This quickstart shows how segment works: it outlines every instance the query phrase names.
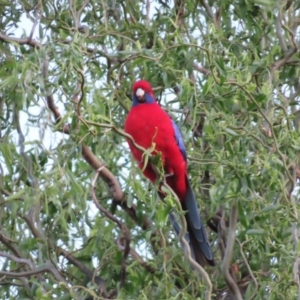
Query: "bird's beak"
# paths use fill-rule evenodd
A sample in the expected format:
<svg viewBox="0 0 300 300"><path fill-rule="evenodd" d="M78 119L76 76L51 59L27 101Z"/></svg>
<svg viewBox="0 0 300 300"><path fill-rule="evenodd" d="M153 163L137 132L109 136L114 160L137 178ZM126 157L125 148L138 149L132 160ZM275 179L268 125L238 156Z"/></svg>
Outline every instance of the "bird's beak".
<svg viewBox="0 0 300 300"><path fill-rule="evenodd" d="M143 89L139 88L138 88L136 92L136 96L137 96L139 102L145 102L145 96L144 98L145 94L145 91Z"/></svg>

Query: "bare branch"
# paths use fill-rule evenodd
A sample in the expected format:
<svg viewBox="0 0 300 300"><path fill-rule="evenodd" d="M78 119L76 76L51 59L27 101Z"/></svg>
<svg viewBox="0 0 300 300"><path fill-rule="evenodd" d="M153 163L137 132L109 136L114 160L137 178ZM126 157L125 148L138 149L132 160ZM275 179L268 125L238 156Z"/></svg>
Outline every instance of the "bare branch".
<svg viewBox="0 0 300 300"><path fill-rule="evenodd" d="M284 57L277 61L270 67L271 78L273 81L274 76L274 72L286 64L287 61L296 53L297 53L298 48L293 48L289 50Z"/></svg>
<svg viewBox="0 0 300 300"><path fill-rule="evenodd" d="M65 280L53 266L49 264L45 265L47 266L40 267L35 269L31 271L21 272L14 272L0 271L0 276L5 276L9 277L18 278L33 276L43 273L52 273L55 278L59 281L61 281L65 282Z"/></svg>
<svg viewBox="0 0 300 300"><path fill-rule="evenodd" d="M214 24L217 29L218 26L215 15L213 13L211 8L207 2L205 1L207 0L200 0L202 4L202 5L205 9L207 13L208 16L210 17Z"/></svg>
<svg viewBox="0 0 300 300"><path fill-rule="evenodd" d="M150 20L150 8L151 10L150 3L151 5L150 0L147 0L146 5L146 26L149 26L151 18Z"/></svg>
<svg viewBox="0 0 300 300"><path fill-rule="evenodd" d="M227 247L226 245L225 255L222 262L221 269L222 273L227 284L231 292L235 295L236 299L237 300L243 300L243 298L239 289L239 288L236 283L233 279L229 271L234 248L234 244L236 235L237 213L237 206L238 205L234 204L231 209L230 220L228 232Z"/></svg>
<svg viewBox="0 0 300 300"><path fill-rule="evenodd" d="M279 10L276 20L276 32L279 42L280 45L283 52L287 52L287 48L286 43L282 34L282 16L280 11Z"/></svg>
<svg viewBox="0 0 300 300"><path fill-rule="evenodd" d="M81 94L80 98L77 102L77 107L76 111L79 118L81 117L80 106L82 101L84 97L84 89L85 79L82 71L77 69L74 67L75 70L80 74L81 78L81 83L78 84L80 88ZM77 99L78 97L78 93L76 93L74 97L75 98Z"/></svg>
<svg viewBox="0 0 300 300"><path fill-rule="evenodd" d="M8 258L11 260L15 261L16 262L29 265L31 269L35 269L35 266L31 260L23 258L18 257L11 254L0 251L0 256Z"/></svg>
<svg viewBox="0 0 300 300"><path fill-rule="evenodd" d="M100 175L102 179L106 182L110 189L112 193L113 197L114 200L118 202L122 202L123 198L123 193L120 184L114 175L105 167L102 170ZM103 165L92 152L87 146L83 145L82 146L82 156L91 167L96 170L103 166Z"/></svg>
<svg viewBox="0 0 300 300"><path fill-rule="evenodd" d="M36 8L35 11L35 18L34 23L29 36L28 38L28 42L31 42L32 40L33 35L35 31L37 25L40 19L40 13L39 8Z"/></svg>
<svg viewBox="0 0 300 300"><path fill-rule="evenodd" d="M79 20L78 16L75 11L73 6L74 6L73 0L69 0L69 9L73 18L74 23L74 27L77 29L79 25Z"/></svg>
<svg viewBox="0 0 300 300"><path fill-rule="evenodd" d="M81 15L85 7L89 4L90 0L85 0L81 7L79 9L77 13L78 17L79 21L81 16Z"/></svg>
<svg viewBox="0 0 300 300"><path fill-rule="evenodd" d="M196 63L194 61L193 66L193 68L197 71L205 75L207 75L211 72L210 71L200 66Z"/></svg>
<svg viewBox="0 0 300 300"><path fill-rule="evenodd" d="M28 38L18 38L7 36L4 34L0 33L0 40L7 43L16 43L20 45L28 45L35 48L42 48L42 45L40 43L33 39L29 40Z"/></svg>
<svg viewBox="0 0 300 300"><path fill-rule="evenodd" d="M219 210L221 211L214 217L218 216L219 217L218 222L217 232L218 234L218 243L221 254L222 260L223 260L225 256L226 244L226 234L227 232L225 223L224 218L224 209Z"/></svg>
<svg viewBox="0 0 300 300"><path fill-rule="evenodd" d="M0 232L0 242L1 242L9 249L18 257L21 257L21 254L18 249L13 246L12 243L18 243L10 239L5 236L4 236L2 232Z"/></svg>

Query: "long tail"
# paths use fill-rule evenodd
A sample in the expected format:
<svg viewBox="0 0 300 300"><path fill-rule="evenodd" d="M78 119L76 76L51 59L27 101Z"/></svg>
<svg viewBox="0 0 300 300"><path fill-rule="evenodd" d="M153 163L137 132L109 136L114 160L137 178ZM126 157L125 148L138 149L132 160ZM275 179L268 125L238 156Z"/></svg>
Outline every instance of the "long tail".
<svg viewBox="0 0 300 300"><path fill-rule="evenodd" d="M208 264L214 267L215 263L213 256L212 251L208 240L206 232L203 226L199 212L197 203L192 189L189 182L188 178L186 178L187 186L187 192L184 201L182 201L182 209L186 211L185 217L187 222L187 228L189 233L190 247L194 249L192 252L195 256L195 260L202 266Z"/></svg>

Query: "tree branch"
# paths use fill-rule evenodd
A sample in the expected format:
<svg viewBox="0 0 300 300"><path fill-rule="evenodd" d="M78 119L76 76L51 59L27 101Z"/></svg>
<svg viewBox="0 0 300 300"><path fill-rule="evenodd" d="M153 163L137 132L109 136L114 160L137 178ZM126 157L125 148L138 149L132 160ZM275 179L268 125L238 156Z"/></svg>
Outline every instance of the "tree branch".
<svg viewBox="0 0 300 300"><path fill-rule="evenodd" d="M63 256L66 259L73 265L77 267L82 273L86 275L88 279L92 282L96 283L102 296L107 297L108 295L106 288L106 284L105 280L98 276L95 276L94 272L88 268L78 260L71 254L66 251L60 247L56 246L55 248L58 254Z"/></svg>
<svg viewBox="0 0 300 300"><path fill-rule="evenodd" d="M208 16L210 17L214 24L217 29L218 27L218 26L215 15L213 13L211 8L206 1L207 0L200 0L200 1L202 5L205 9L207 13Z"/></svg>
<svg viewBox="0 0 300 300"><path fill-rule="evenodd" d="M20 45L28 45L35 48L42 48L42 46L40 43L33 39L25 38L17 38L4 35L6 34L0 33L0 40L7 43L16 43Z"/></svg>
<svg viewBox="0 0 300 300"><path fill-rule="evenodd" d="M248 300L250 300L254 299L257 293L258 289L258 285L257 280L253 273L249 264L246 258L243 250L243 246L246 242L246 241L242 243L237 239L237 241L240 247L240 254L241 254L248 271L254 283L255 287L255 288L251 296Z"/></svg>
<svg viewBox="0 0 300 300"><path fill-rule="evenodd" d="M31 260L23 258L18 257L8 253L0 251L0 256L3 257L9 258L9 259L19 263L26 264L32 269L35 269L35 266Z"/></svg>
<svg viewBox="0 0 300 300"><path fill-rule="evenodd" d="M282 34L282 18L280 10L279 11L276 20L276 32L279 42L281 48L283 52L287 52L287 48L286 43Z"/></svg>
<svg viewBox="0 0 300 300"><path fill-rule="evenodd" d="M33 276L43 273L52 273L52 275L57 279L55 280L66 282L64 278L60 275L56 268L51 265L47 264L46 266L40 267L35 269L31 271L21 272L14 272L0 271L0 276L5 276L15 278L19 278Z"/></svg>
<svg viewBox="0 0 300 300"><path fill-rule="evenodd" d="M196 63L194 61L193 66L193 68L197 71L205 75L207 75L211 72L210 71L200 66Z"/></svg>
<svg viewBox="0 0 300 300"><path fill-rule="evenodd" d="M274 78L274 74L276 70L277 70L286 64L287 61L296 53L297 53L298 49L295 47L289 50L284 57L272 64L272 66L270 68L271 80L275 79Z"/></svg>
<svg viewBox="0 0 300 300"><path fill-rule="evenodd" d="M229 224L228 235L227 244L224 257L222 262L221 269L222 273L227 284L231 292L235 295L236 299L237 300L243 300L240 290L236 283L233 279L229 271L230 267L231 260L233 255L234 244L236 235L237 213L237 206L238 205L234 204L231 209L230 220Z"/></svg>

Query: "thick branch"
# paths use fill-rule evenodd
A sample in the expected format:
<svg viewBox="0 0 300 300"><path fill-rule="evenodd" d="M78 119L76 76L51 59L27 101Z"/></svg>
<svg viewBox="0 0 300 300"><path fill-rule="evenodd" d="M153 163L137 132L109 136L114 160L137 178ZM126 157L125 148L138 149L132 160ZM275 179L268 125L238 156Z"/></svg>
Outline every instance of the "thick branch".
<svg viewBox="0 0 300 300"><path fill-rule="evenodd" d="M6 34L0 33L0 40L7 43L16 43L20 45L28 45L35 48L40 48L43 46L35 40L34 39L26 38L17 38L9 36L4 35Z"/></svg>

